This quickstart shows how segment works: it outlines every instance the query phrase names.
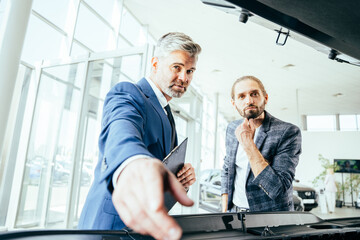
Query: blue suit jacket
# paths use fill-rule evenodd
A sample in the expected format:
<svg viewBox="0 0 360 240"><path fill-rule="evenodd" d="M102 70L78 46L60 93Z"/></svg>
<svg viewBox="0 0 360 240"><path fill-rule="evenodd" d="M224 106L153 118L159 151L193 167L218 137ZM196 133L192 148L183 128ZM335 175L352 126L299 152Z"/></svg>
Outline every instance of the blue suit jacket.
<svg viewBox="0 0 360 240"><path fill-rule="evenodd" d="M263 156L270 164L255 178L248 163L246 186L246 195L249 203L250 211L289 211L293 210L292 183L295 173L295 169L298 163L301 150L301 133L299 128L292 124L284 122L272 116L265 110L265 118L259 130L255 144ZM236 161L236 155L239 143L235 135L235 129L241 124L243 120L237 120L229 123L226 134L226 155L222 172L222 193L228 193L228 210L234 206L232 202L236 169L235 163Z"/></svg>
<svg viewBox="0 0 360 240"><path fill-rule="evenodd" d="M123 161L135 155L140 154L162 159L170 152L171 136L171 127L168 119L155 94L146 79L143 78L136 84L128 82L123 82L119 83L112 88L107 95L104 103L102 125L102 130L99 139L99 160L95 170L94 180L87 197L78 225L78 229L97 229L120 230L125 226L114 207L111 194L113 189L112 180L113 174Z"/></svg>

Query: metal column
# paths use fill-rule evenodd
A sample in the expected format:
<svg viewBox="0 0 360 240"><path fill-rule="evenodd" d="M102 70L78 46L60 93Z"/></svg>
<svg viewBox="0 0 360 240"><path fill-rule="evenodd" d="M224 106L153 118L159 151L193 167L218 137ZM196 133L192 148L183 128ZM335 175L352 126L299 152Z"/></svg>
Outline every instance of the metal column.
<svg viewBox="0 0 360 240"><path fill-rule="evenodd" d="M32 0L12 0L7 3L8 5L5 12L4 19L5 24L0 41L1 46L0 47L0 144L1 156L3 156L3 148L5 135L7 127L7 123L15 84L24 40L32 5Z"/></svg>

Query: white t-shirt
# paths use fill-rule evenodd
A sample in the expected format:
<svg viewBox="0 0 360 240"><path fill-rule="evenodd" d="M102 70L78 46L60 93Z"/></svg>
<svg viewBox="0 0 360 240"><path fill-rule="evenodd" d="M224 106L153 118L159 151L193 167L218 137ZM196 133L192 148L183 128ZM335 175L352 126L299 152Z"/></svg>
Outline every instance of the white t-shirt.
<svg viewBox="0 0 360 240"><path fill-rule="evenodd" d="M232 200L235 205L242 208L249 208L248 200L247 199L245 186L246 186L247 169L250 167L248 158L240 143L239 144L237 151L235 164L236 166L235 180L234 185L233 200ZM261 126L260 126L256 129L254 137L254 141L255 143L257 137L258 131Z"/></svg>

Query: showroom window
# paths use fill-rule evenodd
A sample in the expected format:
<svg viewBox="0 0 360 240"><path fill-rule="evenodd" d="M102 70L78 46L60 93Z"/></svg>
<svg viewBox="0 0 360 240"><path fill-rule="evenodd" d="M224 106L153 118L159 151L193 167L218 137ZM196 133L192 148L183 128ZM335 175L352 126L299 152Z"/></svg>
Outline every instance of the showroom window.
<svg viewBox="0 0 360 240"><path fill-rule="evenodd" d="M310 116L306 116L306 124L307 128L305 128L309 131L360 131L360 115L358 114L352 114L350 115L324 115Z"/></svg>
<svg viewBox="0 0 360 240"><path fill-rule="evenodd" d="M45 18L50 22L54 24L58 27L64 31L66 31L66 22L69 8L69 4L71 0L50 0L52 1L46 0L33 0L32 10L43 16Z"/></svg>
<svg viewBox="0 0 360 240"><path fill-rule="evenodd" d="M86 3L93 9L103 18L114 27L116 27L117 22L119 21L120 15L117 11L119 6L119 1L115 0L101 0L103 1L95 0L86 0L82 2Z"/></svg>
<svg viewBox="0 0 360 240"><path fill-rule="evenodd" d="M122 19L120 29L120 34L125 37L128 41L130 41L133 46L141 46L147 43L147 37L144 30L142 26L130 12L125 8L124 7L122 15Z"/></svg>
<svg viewBox="0 0 360 240"><path fill-rule="evenodd" d="M339 118L340 126L340 130L343 131L358 131L359 129L359 125L360 115L340 115Z"/></svg>
<svg viewBox="0 0 360 240"><path fill-rule="evenodd" d="M112 50L116 49L116 44L115 35L113 30L109 24L105 22L94 13L91 8L84 4L80 5L79 13L75 33L75 38L93 51L98 52Z"/></svg>
<svg viewBox="0 0 360 240"><path fill-rule="evenodd" d="M32 14L30 17L27 31L24 43L22 54L22 60L30 64L33 64L37 61L44 59L56 59L61 57L61 55L64 51L66 36L62 33L58 31L46 22L39 18L39 17Z"/></svg>
<svg viewBox="0 0 360 240"><path fill-rule="evenodd" d="M336 129L336 119L335 115L324 115L320 116L307 116L307 130L310 131L335 131Z"/></svg>

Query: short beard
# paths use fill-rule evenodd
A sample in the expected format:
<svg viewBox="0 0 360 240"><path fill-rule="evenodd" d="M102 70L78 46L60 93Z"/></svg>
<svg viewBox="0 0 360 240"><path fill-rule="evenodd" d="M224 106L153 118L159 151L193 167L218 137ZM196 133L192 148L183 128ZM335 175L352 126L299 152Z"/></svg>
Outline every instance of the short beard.
<svg viewBox="0 0 360 240"><path fill-rule="evenodd" d="M173 90L172 87L173 85L170 86L163 89L164 93L173 98L178 98L182 97L184 93L185 93L187 89L185 86L184 91L185 92L178 92Z"/></svg>
<svg viewBox="0 0 360 240"><path fill-rule="evenodd" d="M257 106L251 105L247 107L256 107L256 110L250 110L247 114L245 110L243 111L242 111L237 108L236 108L240 115L244 118L251 119L255 119L261 115L264 111L265 107L265 103L263 102L259 107Z"/></svg>

